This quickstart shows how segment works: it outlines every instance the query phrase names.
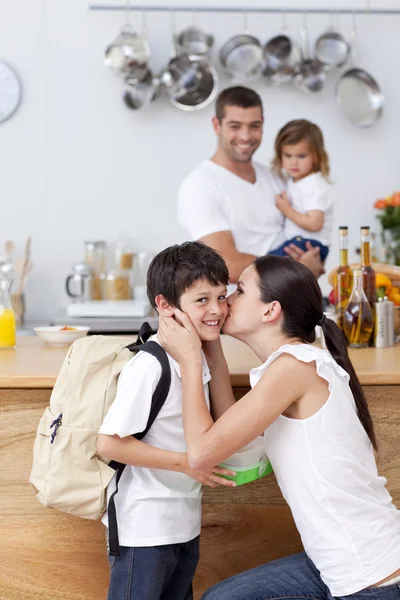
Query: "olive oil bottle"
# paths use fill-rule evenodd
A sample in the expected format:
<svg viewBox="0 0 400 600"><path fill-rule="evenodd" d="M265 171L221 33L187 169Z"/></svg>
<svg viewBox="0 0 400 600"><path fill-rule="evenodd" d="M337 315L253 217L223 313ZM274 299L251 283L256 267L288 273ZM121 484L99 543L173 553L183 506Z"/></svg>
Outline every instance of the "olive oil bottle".
<svg viewBox="0 0 400 600"><path fill-rule="evenodd" d="M363 288L363 273L362 269L353 269L353 289L344 313L343 320L344 332L348 342L349 347L356 348L363 348L369 346L373 329L373 313L372 308L369 303Z"/></svg>
<svg viewBox="0 0 400 600"><path fill-rule="evenodd" d="M361 268L363 280L363 288L368 301L372 308L376 300L376 278L375 271L371 265L371 253L370 244L371 236L369 227L361 227Z"/></svg>
<svg viewBox="0 0 400 600"><path fill-rule="evenodd" d="M337 323L340 329L343 331L343 315L351 294L353 279L352 271L348 264L348 227L342 226L339 229L339 243L340 259L339 266L334 277L334 289L335 307L337 318Z"/></svg>

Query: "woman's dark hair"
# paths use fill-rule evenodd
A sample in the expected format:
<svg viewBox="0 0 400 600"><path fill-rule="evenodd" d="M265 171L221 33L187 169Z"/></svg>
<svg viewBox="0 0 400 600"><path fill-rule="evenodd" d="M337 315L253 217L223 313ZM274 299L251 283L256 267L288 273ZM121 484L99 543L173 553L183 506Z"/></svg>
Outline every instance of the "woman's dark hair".
<svg viewBox="0 0 400 600"><path fill-rule="evenodd" d="M251 89L243 86L235 86L224 89L219 95L216 100L216 108L215 110L217 119L221 122L225 115L225 106L237 106L244 109L256 107L260 108L262 115L263 111L262 100L258 93Z"/></svg>
<svg viewBox="0 0 400 600"><path fill-rule="evenodd" d="M270 255L257 258L254 263L259 280L258 286L260 290L262 302L267 303L274 301L278 301L282 307L283 315L282 331L288 336L298 338L307 343L312 343L316 340L315 326L321 323L327 348L335 360L350 376L350 387L353 394L359 418L369 438L374 449L377 450L377 443L372 420L364 393L349 357L345 337L334 321L330 319L323 319L322 298L321 291L316 279L310 270L302 264L291 259Z"/></svg>
<svg viewBox="0 0 400 600"><path fill-rule="evenodd" d="M186 242L180 245L175 245L167 248L155 256L149 266L147 274L147 294L152 307L156 308L155 299L157 295L162 294L169 304L179 308L181 295L198 280L205 280L214 285L228 285L229 279L228 269L224 260L218 252L200 242Z"/></svg>

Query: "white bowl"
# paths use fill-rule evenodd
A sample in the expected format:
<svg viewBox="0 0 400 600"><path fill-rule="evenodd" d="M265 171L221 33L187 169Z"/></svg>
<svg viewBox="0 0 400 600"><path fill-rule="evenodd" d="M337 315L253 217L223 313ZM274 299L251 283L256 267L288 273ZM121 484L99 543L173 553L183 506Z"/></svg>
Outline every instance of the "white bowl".
<svg viewBox="0 0 400 600"><path fill-rule="evenodd" d="M44 327L38 327L34 328L35 333L46 343L53 346L62 346L71 345L76 340L86 335L90 329L90 327L84 326L77 326L72 330L63 330L61 326L46 326Z"/></svg>

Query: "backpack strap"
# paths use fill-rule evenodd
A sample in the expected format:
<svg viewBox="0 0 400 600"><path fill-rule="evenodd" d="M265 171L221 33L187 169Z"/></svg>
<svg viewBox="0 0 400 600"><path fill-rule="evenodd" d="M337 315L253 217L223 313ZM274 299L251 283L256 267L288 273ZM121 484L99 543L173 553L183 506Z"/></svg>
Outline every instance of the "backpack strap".
<svg viewBox="0 0 400 600"><path fill-rule="evenodd" d="M164 404L169 392L171 381L171 372L168 357L164 349L157 343L153 341L143 341L152 335L152 331L149 325L145 322L142 326L139 332L142 336L137 344L133 344L127 347L130 351L143 351L152 355L159 361L162 370L160 379L153 394L148 422L145 429L133 436L138 440L142 440L148 432ZM108 465L117 470L115 491L111 494L108 505L109 535L109 554L112 556L119 556L119 542L115 501L114 497L118 491L118 484L126 465L113 461ZM142 333L142 330L146 324L150 330L149 336L147 327Z"/></svg>

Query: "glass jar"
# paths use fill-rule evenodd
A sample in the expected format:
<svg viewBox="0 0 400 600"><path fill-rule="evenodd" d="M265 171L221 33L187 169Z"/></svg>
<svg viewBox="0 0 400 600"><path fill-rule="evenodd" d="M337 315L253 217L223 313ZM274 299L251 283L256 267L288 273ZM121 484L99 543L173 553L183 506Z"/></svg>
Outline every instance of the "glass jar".
<svg viewBox="0 0 400 600"><path fill-rule="evenodd" d="M11 304L11 297L10 292L13 280L2 273L0 273L0 348L12 348L16 346L16 320L14 311Z"/></svg>
<svg viewBox="0 0 400 600"><path fill-rule="evenodd" d="M104 278L103 293L104 300L128 300L132 298L131 289L131 282L130 271L118 270L107 272Z"/></svg>
<svg viewBox="0 0 400 600"><path fill-rule="evenodd" d="M85 263L93 269L93 277L91 286L92 290L92 300L99 300L103 298L102 289L102 280L104 277L106 270L106 258L107 246L105 241L84 241L85 253Z"/></svg>
<svg viewBox="0 0 400 600"><path fill-rule="evenodd" d="M130 246L127 242L121 240L121 241L117 242L115 249L115 264L117 269L125 270L129 270L133 268L133 264L134 254Z"/></svg>

